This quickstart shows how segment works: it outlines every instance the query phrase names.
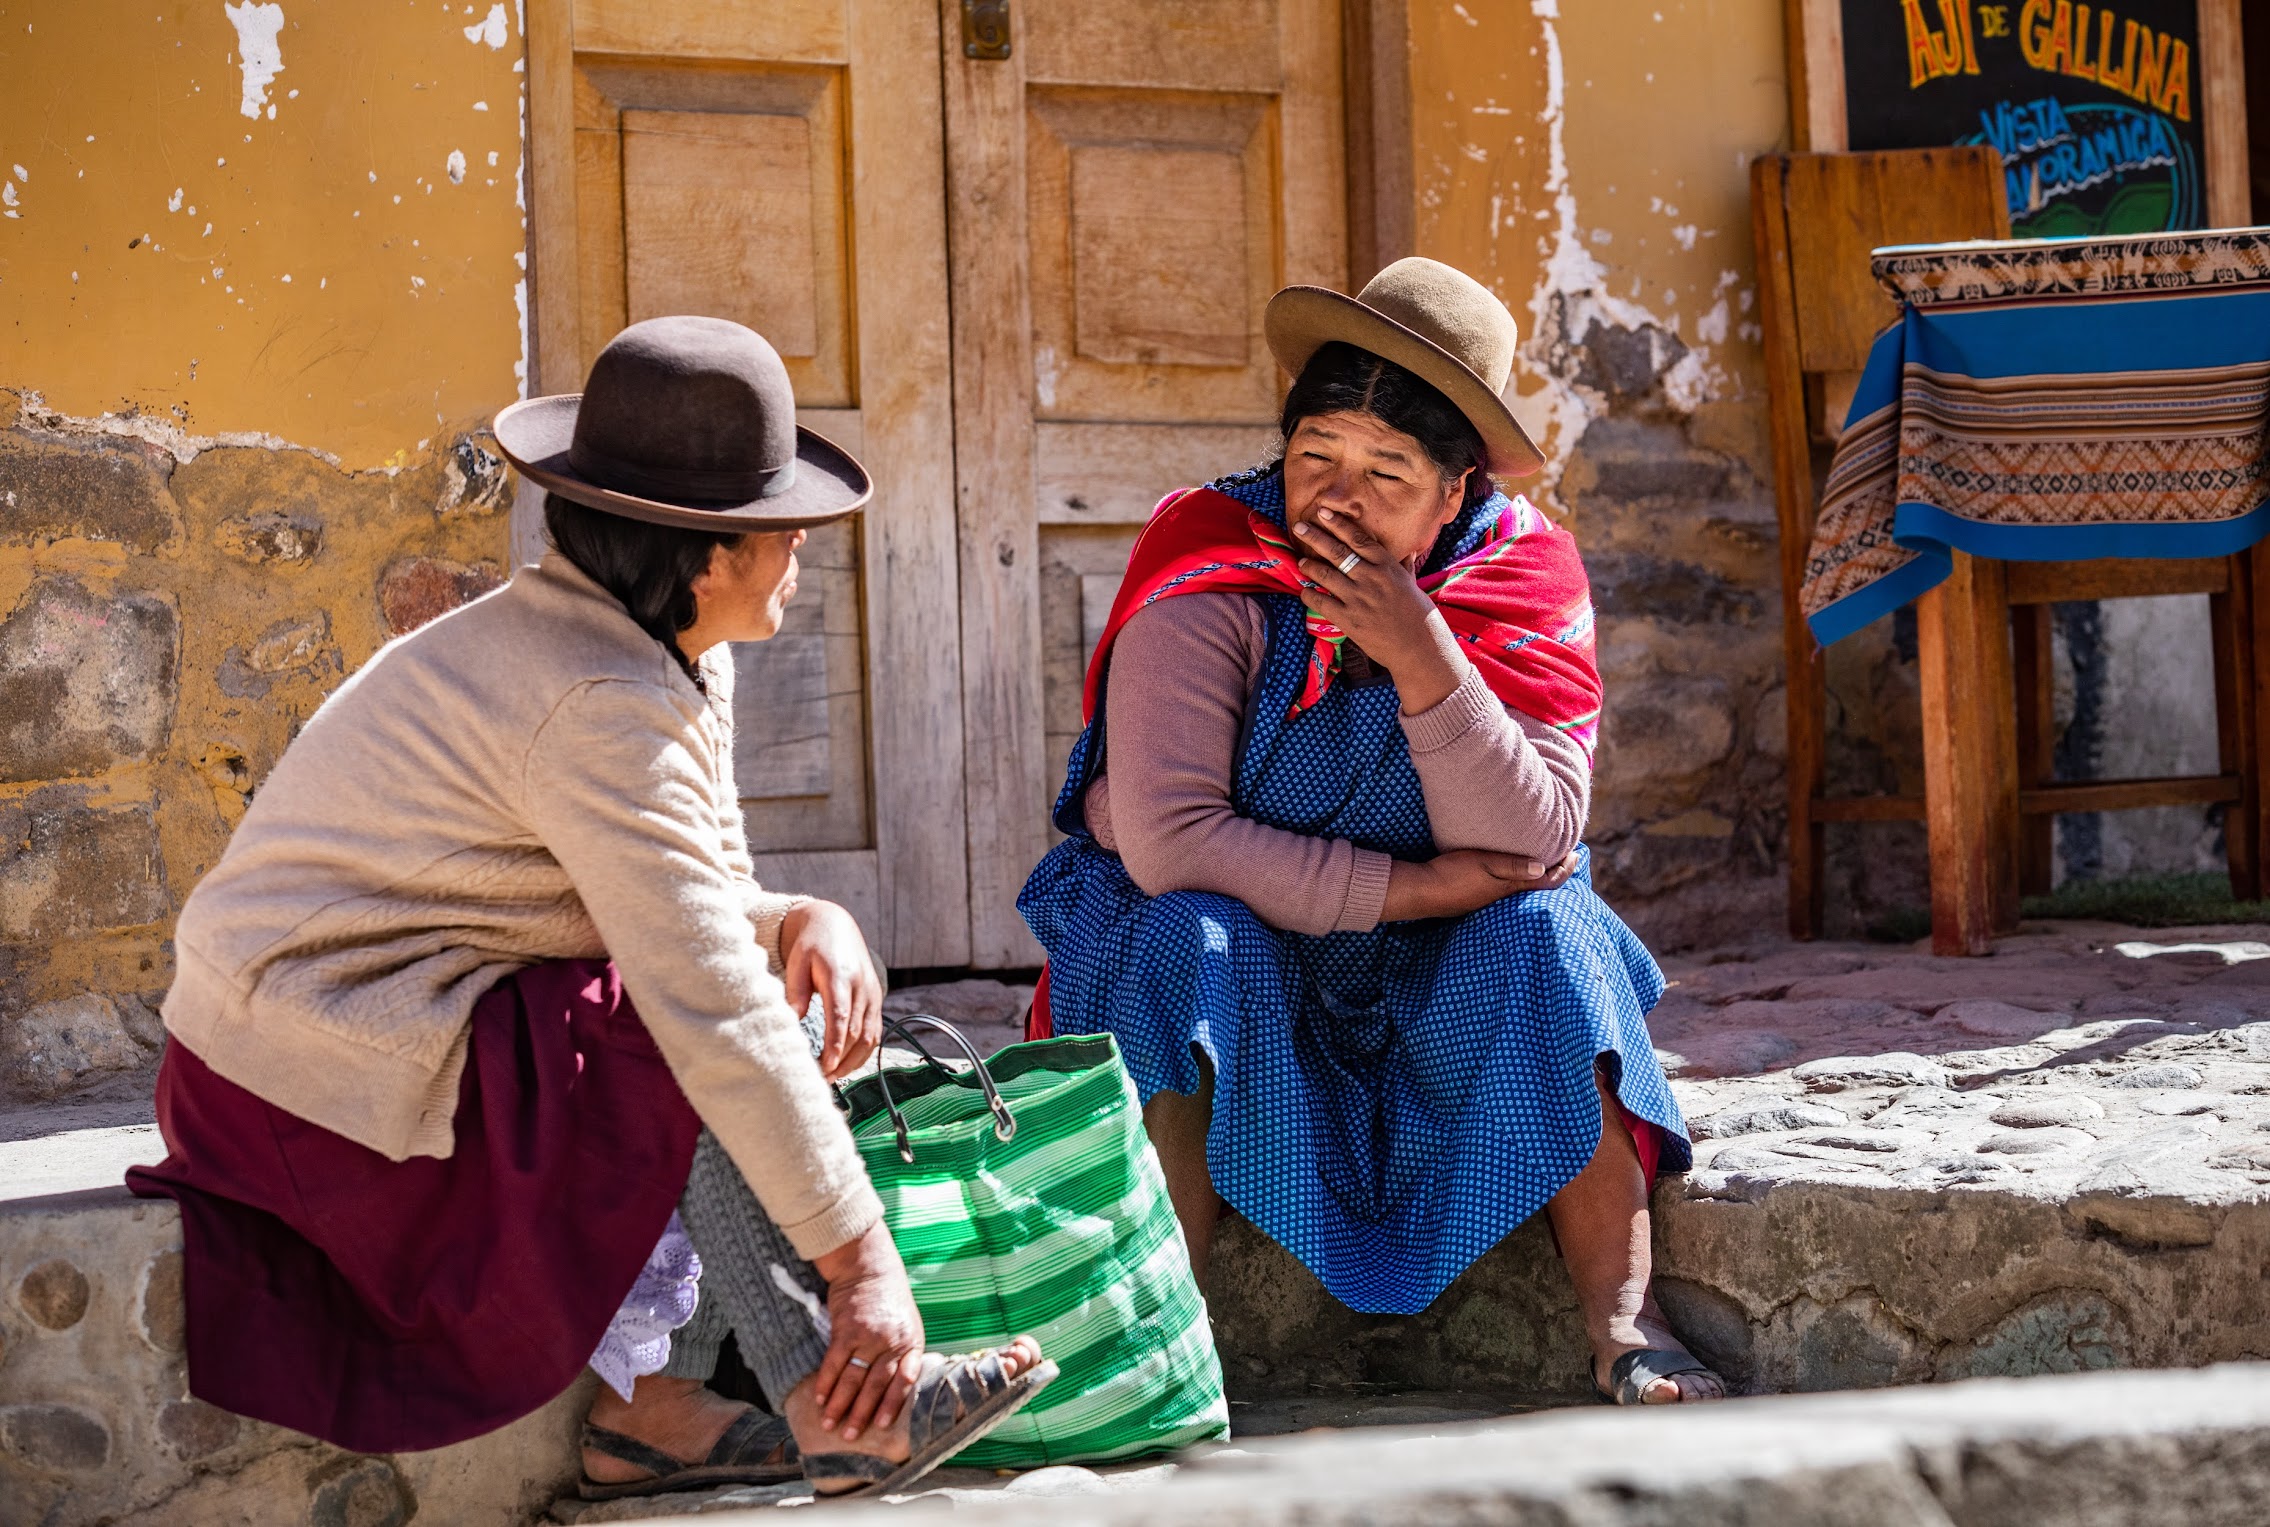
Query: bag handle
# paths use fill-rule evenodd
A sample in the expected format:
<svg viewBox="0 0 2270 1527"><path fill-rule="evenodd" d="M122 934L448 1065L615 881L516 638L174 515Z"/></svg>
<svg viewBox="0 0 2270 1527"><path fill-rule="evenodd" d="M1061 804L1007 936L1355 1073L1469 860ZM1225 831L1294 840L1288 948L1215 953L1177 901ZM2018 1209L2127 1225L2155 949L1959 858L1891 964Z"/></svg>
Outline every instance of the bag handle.
<svg viewBox="0 0 2270 1527"><path fill-rule="evenodd" d="M1015 1136L1016 1122L973 1044L953 1026L930 1014L911 1014L883 1019L885 1033L898 1037L915 1050L930 1067L955 1085L971 1085L966 1077L948 1070L910 1030L915 1024L935 1031L953 1044L971 1064L976 1085L982 1089L995 1121L993 1130L998 1141L1007 1142ZM892 1119L901 1161L910 1164L914 1161L909 1128L892 1095L883 1064L881 1045L877 1045L876 1076L886 1109Z"/></svg>

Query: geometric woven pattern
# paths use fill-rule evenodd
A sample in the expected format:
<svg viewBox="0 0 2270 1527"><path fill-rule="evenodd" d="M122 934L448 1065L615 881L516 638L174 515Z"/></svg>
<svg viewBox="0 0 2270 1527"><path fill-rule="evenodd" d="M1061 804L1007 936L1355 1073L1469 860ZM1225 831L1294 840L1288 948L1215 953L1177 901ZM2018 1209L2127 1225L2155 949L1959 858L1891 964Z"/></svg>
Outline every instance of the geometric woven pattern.
<svg viewBox="0 0 2270 1527"><path fill-rule="evenodd" d="M1833 642L1943 579L1954 549L2006 560L2220 556L2254 543L2270 528L2270 240L2259 234L2220 233L2066 243L2013 243L1879 252L1876 275L1905 305L1901 320L1877 339L1831 465L1807 563L1802 605L1819 639Z"/></svg>

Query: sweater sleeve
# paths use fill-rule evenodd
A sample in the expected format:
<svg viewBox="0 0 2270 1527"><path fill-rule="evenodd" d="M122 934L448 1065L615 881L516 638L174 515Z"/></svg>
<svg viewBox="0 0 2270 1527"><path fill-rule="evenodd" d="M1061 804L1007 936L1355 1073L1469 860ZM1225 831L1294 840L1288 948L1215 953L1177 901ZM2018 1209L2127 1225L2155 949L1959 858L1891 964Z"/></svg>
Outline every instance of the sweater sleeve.
<svg viewBox="0 0 2270 1527"><path fill-rule="evenodd" d="M880 1203L778 980L752 932L751 880L728 860L727 819L738 808L716 764L723 735L702 720L698 707L653 684L598 680L571 691L535 735L525 774L526 810L534 828L574 885L648 1030L696 1111L721 1142L759 1200L803 1257L817 1257L859 1236L881 1217Z"/></svg>
<svg viewBox="0 0 2270 1527"><path fill-rule="evenodd" d="M1546 865L1560 861L1580 843L1589 811L1591 764L1580 746L1555 727L1502 706L1470 664L1458 689L1434 707L1402 720L1438 850L1478 849L1524 855Z"/></svg>
<svg viewBox="0 0 2270 1527"><path fill-rule="evenodd" d="M1268 827L1236 813L1229 792L1253 675L1258 671L1267 638L1243 595L1194 594L1161 601L1134 616L1116 639L1106 700L1106 772L1091 792L1090 821L1120 854L1132 879L1149 895L1205 890L1238 898L1271 926L1311 934L1376 927L1384 904L1391 859L1348 842Z"/></svg>

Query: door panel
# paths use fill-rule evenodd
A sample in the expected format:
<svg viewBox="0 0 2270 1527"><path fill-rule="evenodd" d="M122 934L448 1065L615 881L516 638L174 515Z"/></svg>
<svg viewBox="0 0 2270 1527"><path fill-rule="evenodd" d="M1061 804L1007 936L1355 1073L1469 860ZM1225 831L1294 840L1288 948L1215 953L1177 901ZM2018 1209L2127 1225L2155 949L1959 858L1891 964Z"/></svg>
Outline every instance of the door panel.
<svg viewBox="0 0 2270 1527"><path fill-rule="evenodd" d="M575 390L592 356L628 321L686 311L732 318L763 332L786 361L805 423L862 457L877 485L867 514L814 532L803 549L800 591L776 640L736 649L737 777L761 879L844 902L892 965L958 965L968 958L959 653L950 639L956 605L953 510L944 479L952 448L937 13L922 0L535 0L529 7L539 381L543 391Z"/></svg>
<svg viewBox="0 0 2270 1527"><path fill-rule="evenodd" d="M1345 286L1338 0L1064 0L1019 9L1008 60L948 56L946 73L965 710L974 958L981 965L1031 964L1040 953L1014 913L1014 895L1049 842L1048 805L1079 722L1079 679L1138 527L1161 494L1265 459L1283 382L1260 333L1267 296L1287 282ZM957 0L942 0L942 17L958 24Z"/></svg>

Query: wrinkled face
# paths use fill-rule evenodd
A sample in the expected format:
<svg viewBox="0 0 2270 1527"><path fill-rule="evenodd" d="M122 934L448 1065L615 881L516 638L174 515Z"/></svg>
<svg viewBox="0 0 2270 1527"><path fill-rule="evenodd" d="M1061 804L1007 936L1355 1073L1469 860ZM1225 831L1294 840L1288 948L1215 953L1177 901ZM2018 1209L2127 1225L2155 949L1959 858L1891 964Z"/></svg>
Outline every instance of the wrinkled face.
<svg viewBox="0 0 2270 1527"><path fill-rule="evenodd" d="M1284 473L1289 527L1313 520L1318 510L1328 508L1350 519L1402 561L1411 562L1429 552L1441 530L1455 518L1463 498L1465 474L1446 478L1417 439L1364 412L1342 411L1302 418L1287 441Z"/></svg>
<svg viewBox="0 0 2270 1527"><path fill-rule="evenodd" d="M792 531L748 534L733 546L715 548L708 568L691 585L697 608L696 626L714 641L766 641L778 632L786 606L796 593L799 568L796 552L806 540L808 532L800 527Z"/></svg>

